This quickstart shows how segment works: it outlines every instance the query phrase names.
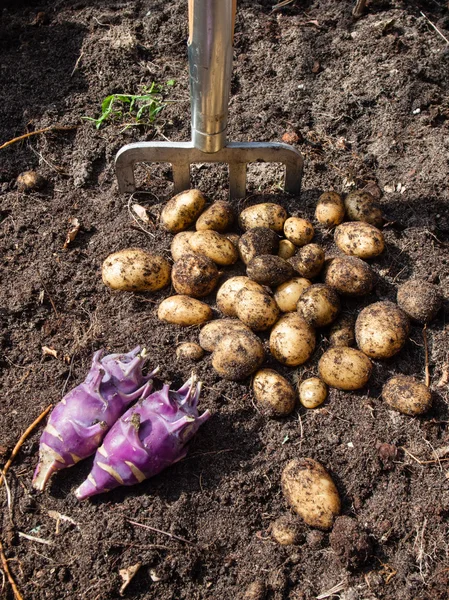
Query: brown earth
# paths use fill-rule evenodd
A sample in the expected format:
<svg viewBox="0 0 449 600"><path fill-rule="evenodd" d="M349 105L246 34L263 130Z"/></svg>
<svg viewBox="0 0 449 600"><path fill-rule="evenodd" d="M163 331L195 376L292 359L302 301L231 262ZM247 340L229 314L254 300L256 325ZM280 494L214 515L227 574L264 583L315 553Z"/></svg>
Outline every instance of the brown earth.
<svg viewBox="0 0 449 600"><path fill-rule="evenodd" d="M131 140L188 140L190 124L186 45L187 29L186 1L5 1L1 12L0 144L24 133L54 125L78 127L34 136L0 151L1 219L1 356L2 381L0 439L2 465L25 428L47 406L84 378L94 349L127 350L139 343L149 348L151 365L161 365L161 379L179 386L194 370L205 383L201 407L215 413L195 438L187 458L155 478L133 488L123 488L80 504L72 493L89 472L90 460L55 476L44 494L30 489L42 426L27 439L8 474L11 507L2 491L2 543L17 583L25 599L119 599L120 568L143 564L123 595L137 599L224 599L241 597L251 582L270 599L308 599L332 596L347 599L446 599L449 580L449 463L434 460L433 450L448 446L448 386L436 387L448 362L447 307L427 330L434 408L424 418L410 418L388 410L380 398L382 383L394 372L424 377L423 329L414 325L409 342L397 357L376 364L369 388L352 394L332 390L323 409L297 412L287 419L266 419L255 410L248 384L223 382L212 372L209 356L197 364L176 361L174 349L178 341L197 340L199 331L160 324L154 310L166 294L113 293L101 283L100 268L105 256L124 247L139 246L169 255L170 236L156 228L150 237L129 218L128 198L118 193L113 167L114 154ZM272 0L240 0L237 15L229 140L280 141L286 132L306 158L302 197L288 197L280 191L280 169L262 164L250 169L250 197L242 206L265 198L277 200L291 212L312 217L318 196L324 190L348 191L356 185L377 192L388 223L384 230L388 250L372 263L380 280L371 298L346 303L350 311L377 299L395 299L396 287L413 275L438 284L448 296L449 46L428 21L449 38L449 9L443 0L429 2L372 0L363 19L353 22L351 1L298 0L272 13ZM280 490L280 472L289 459L299 456L315 458L330 471L341 495L343 515L352 518L351 527L340 527L333 537L303 525L299 545L280 547L269 538L269 525L288 509ZM111 93L138 93L145 84L177 81L165 94L169 102L153 125L123 129L123 122L108 124L98 130L84 116L98 117L101 100ZM169 168L139 167L140 182L154 196L137 196L156 219L171 190ZM192 181L211 199L226 197L226 170L197 165ZM43 190L19 193L14 180L26 169L36 169L48 181ZM281 370L291 380L316 371L316 362L327 343L325 331L313 360L297 372ZM129 524L128 518L190 540L190 544ZM71 217L82 224L77 238L63 249ZM353 560L361 538L372 553L365 561ZM332 237L320 230L316 239L332 250ZM19 537L19 531L52 542L46 545ZM58 533L51 510L75 521L61 520ZM57 358L42 354L43 345L57 350ZM6 584L0 591L2 599L14 597Z"/></svg>

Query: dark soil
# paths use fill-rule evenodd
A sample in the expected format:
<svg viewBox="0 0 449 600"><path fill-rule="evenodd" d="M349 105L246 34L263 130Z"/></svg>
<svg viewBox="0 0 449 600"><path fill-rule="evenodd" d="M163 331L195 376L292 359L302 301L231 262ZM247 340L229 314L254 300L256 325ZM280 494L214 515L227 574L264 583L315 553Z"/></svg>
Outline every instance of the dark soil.
<svg viewBox="0 0 449 600"><path fill-rule="evenodd" d="M36 135L0 151L1 219L1 369L0 461L3 465L24 429L47 407L85 377L94 349L127 350L139 343L149 349L151 366L160 365L162 379L178 387L194 370L205 383L201 407L214 413L195 438L187 458L155 478L132 488L123 488L80 504L72 493L89 472L90 460L55 476L45 493L35 494L30 485L37 458L40 427L25 442L8 474L11 505L2 491L2 544L18 586L26 600L63 599L105 600L119 598L120 569L142 563L124 595L139 600L240 598L251 583L259 598L300 600L329 597L353 599L447 599L449 580L449 473L446 460L435 461L433 451L448 446L448 386L437 387L448 360L447 306L427 330L434 408L422 418L411 418L389 410L380 397L382 383L394 372L425 378L422 327L413 326L410 341L396 358L376 363L369 389L350 394L332 390L324 407L277 420L262 417L254 408L248 380L240 384L221 381L210 368L210 355L197 364L176 361L175 346L180 341L197 341L199 331L160 324L155 313L158 301L169 294L113 293L101 283L101 263L110 252L135 245L168 255L171 236L156 228L152 237L137 227L127 209L128 198L119 194L112 164L116 151L131 140L188 140L190 136L186 1L8 0L2 4L0 39L0 144L24 133L55 125L73 128ZM380 279L370 298L346 303L351 311L378 299L394 300L397 286L413 276L433 282L448 296L449 224L448 178L449 156L449 46L420 12L449 38L449 11L446 1L372 0L363 19L353 22L351 1L298 0L272 13L273 0L240 0L237 17L228 139L240 141L280 141L285 133L306 157L302 197L289 197L280 191L280 169L269 164L250 167L249 198L242 206L267 198L311 219L320 192L366 187L377 195L386 217L386 251L372 263ZM330 471L341 495L343 516L352 517L351 527L338 529L339 539L331 546L328 534L303 526L300 545L280 547L269 537L270 524L288 510L280 489L280 473L288 460L297 456L315 458ZM175 78L177 84L167 92L168 104L153 126L123 129L123 123L112 123L98 130L84 116L98 117L101 100L111 93L136 93L153 81L162 83ZM156 219L172 188L168 165L138 168L140 186L158 196L138 195ZM226 170L197 164L192 180L210 199L227 198ZM19 192L14 183L20 172L36 168L48 184L40 191ZM282 370L291 380L316 371L316 362L327 344L325 331L313 360L297 372ZM370 555L362 565L352 558L363 535L369 536ZM128 518L187 539L190 544L129 524ZM72 217L82 225L76 239L63 249ZM316 239L332 252L332 236L320 230ZM19 537L19 531L51 542L47 545ZM14 598L7 583L0 590L1 598ZM42 353L43 345L58 351L56 358ZM62 515L57 532L53 510Z"/></svg>

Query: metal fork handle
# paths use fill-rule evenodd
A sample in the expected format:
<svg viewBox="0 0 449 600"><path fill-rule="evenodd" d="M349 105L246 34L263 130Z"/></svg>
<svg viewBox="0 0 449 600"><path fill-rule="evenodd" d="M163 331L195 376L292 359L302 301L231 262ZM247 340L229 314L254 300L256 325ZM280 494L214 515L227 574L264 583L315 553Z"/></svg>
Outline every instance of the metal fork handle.
<svg viewBox="0 0 449 600"><path fill-rule="evenodd" d="M232 65L232 50L236 5L236 0L189 0L189 34L188 47L192 124L192 140L194 147L206 153L216 153L225 146Z"/></svg>

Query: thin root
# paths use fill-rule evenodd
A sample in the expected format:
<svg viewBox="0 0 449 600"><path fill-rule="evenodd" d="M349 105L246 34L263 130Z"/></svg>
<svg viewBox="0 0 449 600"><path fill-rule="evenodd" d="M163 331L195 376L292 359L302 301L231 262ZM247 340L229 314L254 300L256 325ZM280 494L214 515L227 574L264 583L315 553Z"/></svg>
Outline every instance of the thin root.
<svg viewBox="0 0 449 600"><path fill-rule="evenodd" d="M194 545L193 542L181 537L159 529L140 523L127 519L129 523L142 528L147 529L151 531L165 535L169 537L190 545Z"/></svg>
<svg viewBox="0 0 449 600"><path fill-rule="evenodd" d="M9 582L13 591L15 599L18 600L24 600L21 594L9 569L8 563L6 557L4 553L3 545L0 539L0 557L2 565L3 570L6 575Z"/></svg>
<svg viewBox="0 0 449 600"><path fill-rule="evenodd" d="M425 358L425 384L428 388L430 386L430 382L429 361L429 354L428 350L427 333L427 325L424 325L423 332L423 339Z"/></svg>
<svg viewBox="0 0 449 600"><path fill-rule="evenodd" d="M32 136L52 131L64 131L76 129L79 125L74 125L70 126L51 126L31 132L22 135L12 139L0 145L0 150L4 149L4 148L17 142L28 138Z"/></svg>

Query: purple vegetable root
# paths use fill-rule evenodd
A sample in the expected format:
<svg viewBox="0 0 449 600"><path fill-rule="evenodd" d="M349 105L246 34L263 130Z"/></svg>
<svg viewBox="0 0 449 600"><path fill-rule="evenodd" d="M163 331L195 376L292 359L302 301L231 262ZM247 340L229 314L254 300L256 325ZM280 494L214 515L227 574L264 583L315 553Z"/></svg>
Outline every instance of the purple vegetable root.
<svg viewBox="0 0 449 600"><path fill-rule="evenodd" d="M91 368L84 382L73 389L55 406L40 439L39 462L34 474L33 485L37 490L43 490L52 474L57 471L71 466L94 453L100 445L106 433L133 401L150 392L152 385L151 377L156 373L157 369L147 376L142 375L142 368L147 355L139 346L127 354L108 354L102 358L103 350L98 351L94 354Z"/></svg>
<svg viewBox="0 0 449 600"><path fill-rule="evenodd" d="M74 493L79 500L101 493L109 491L118 486L136 484L157 474L167 467L185 457L187 450L186 444L192 438L199 428L211 416L208 410L199 416L197 406L201 390L201 383L197 384L192 376L177 392L170 390L168 385L150 395L146 390L141 399L124 414L108 432L101 447L97 450L91 472L86 480Z"/></svg>

